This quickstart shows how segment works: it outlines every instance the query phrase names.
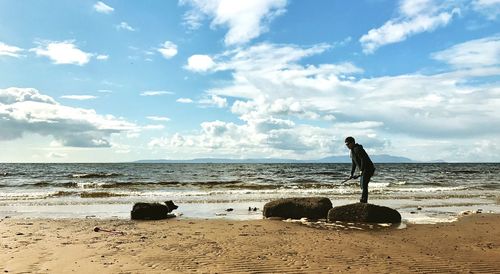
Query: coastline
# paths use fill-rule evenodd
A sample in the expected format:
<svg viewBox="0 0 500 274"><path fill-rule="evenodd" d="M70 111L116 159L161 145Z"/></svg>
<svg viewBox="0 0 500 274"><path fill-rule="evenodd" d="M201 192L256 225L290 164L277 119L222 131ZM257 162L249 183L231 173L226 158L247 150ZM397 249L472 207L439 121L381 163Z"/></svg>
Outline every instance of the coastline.
<svg viewBox="0 0 500 274"><path fill-rule="evenodd" d="M500 213L500 204L489 199L447 198L449 199L427 199L423 200L413 199L370 199L370 203L391 207L399 211L404 223L419 224L429 224L455 221L464 212ZM94 200L87 204L37 204L39 203L29 204L0 205L0 219L7 217L18 219L30 218L53 219L93 218L104 219L117 219L126 220L130 218L130 212L134 203L115 203L104 200ZM208 219L223 219L245 221L262 219L262 208L267 201L245 201L205 202L189 203L173 201L180 207L172 213L181 218ZM355 198L349 199L342 199L336 198L331 200L334 207L355 202ZM249 211L248 208L257 208L257 211ZM228 208L234 209L230 212L226 212ZM162 202L162 200L156 200L154 202Z"/></svg>
<svg viewBox="0 0 500 274"><path fill-rule="evenodd" d="M78 219L4 218L0 221L1 250L0 255L1 271L8 273L30 272L35 273L87 273L95 271L102 273L264 273L314 273L353 272L388 273L427 272L431 271L461 273L491 273L500 269L500 214L483 214L460 217L456 222L432 224L408 224L405 229L384 228L374 229L347 229L334 226L327 228L316 228L294 223L272 220L246 220L179 218L160 221L133 221L122 219ZM108 232L102 230L115 230L124 234ZM95 227L102 228L100 232L94 232Z"/></svg>

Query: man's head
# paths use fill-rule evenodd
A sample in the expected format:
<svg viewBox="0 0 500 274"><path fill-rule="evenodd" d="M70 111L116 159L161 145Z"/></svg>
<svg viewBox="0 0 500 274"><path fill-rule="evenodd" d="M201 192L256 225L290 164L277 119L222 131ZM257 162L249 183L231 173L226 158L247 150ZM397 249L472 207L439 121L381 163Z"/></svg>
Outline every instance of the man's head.
<svg viewBox="0 0 500 274"><path fill-rule="evenodd" d="M352 137L350 136L346 138L345 141L346 146L350 149L352 149L354 147L355 143L355 139Z"/></svg>

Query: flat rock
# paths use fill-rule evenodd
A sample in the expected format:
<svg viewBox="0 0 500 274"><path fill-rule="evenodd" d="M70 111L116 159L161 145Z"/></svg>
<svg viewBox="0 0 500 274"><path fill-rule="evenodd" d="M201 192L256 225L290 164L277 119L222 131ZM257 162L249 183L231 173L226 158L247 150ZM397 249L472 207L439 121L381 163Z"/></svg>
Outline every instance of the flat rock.
<svg viewBox="0 0 500 274"><path fill-rule="evenodd" d="M323 219L327 217L328 211L333 207L330 199L323 197L298 197L294 198L285 198L272 201L265 204L263 210L264 217L274 217L298 219L304 218L315 219Z"/></svg>
<svg viewBox="0 0 500 274"><path fill-rule="evenodd" d="M351 204L340 206L335 207L329 210L328 215L327 222L341 221L354 222L379 223L401 223L401 217L400 213L396 210L388 207L382 206L366 203L355 203Z"/></svg>

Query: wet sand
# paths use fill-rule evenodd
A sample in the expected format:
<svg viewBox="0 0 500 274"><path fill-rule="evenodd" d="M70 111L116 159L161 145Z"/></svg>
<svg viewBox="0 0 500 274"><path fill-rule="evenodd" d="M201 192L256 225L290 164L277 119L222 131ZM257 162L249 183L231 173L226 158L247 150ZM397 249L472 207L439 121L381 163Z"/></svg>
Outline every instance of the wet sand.
<svg viewBox="0 0 500 274"><path fill-rule="evenodd" d="M339 226L315 227L275 220L258 220L242 221L214 219L173 219L158 221L141 221L86 219L25 219L5 218L0 221L0 273L250 273L429 273L494 273L500 271L500 214L474 214L460 218L457 222L428 225L408 225L405 229L385 228L370 229L367 225L362 229L345 229ZM101 230L117 230L121 234ZM98 232L94 231L95 226L102 229Z"/></svg>

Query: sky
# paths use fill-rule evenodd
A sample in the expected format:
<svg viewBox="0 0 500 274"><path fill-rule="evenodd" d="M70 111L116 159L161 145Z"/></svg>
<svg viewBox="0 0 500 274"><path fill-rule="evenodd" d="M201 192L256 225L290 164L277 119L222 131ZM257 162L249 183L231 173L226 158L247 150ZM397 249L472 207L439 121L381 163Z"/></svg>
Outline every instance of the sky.
<svg viewBox="0 0 500 274"><path fill-rule="evenodd" d="M418 161L481 162L500 162L500 0L370 0L348 1L255 0L249 1L221 0L138 1L44 0L0 0L0 162L119 162L145 159L246 158L279 158L307 160L349 154L343 140L351 135L371 154L387 154L407 157Z"/></svg>

